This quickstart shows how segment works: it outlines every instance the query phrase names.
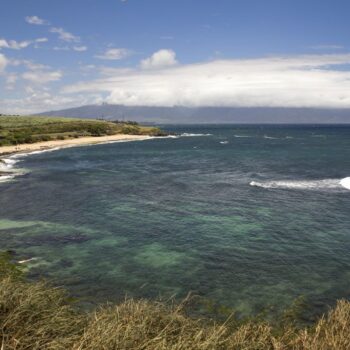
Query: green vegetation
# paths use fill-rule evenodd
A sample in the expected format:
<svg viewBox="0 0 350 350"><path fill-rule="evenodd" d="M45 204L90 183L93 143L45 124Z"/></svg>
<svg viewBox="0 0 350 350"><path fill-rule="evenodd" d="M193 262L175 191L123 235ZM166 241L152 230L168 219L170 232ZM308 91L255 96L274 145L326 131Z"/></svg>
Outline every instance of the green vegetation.
<svg viewBox="0 0 350 350"><path fill-rule="evenodd" d="M194 319L186 315L185 302L180 305L128 299L118 305L110 305L102 306L90 313L80 311L62 289L50 287L46 282L28 282L23 277L22 271L10 262L10 254L1 254L0 259L0 348L6 350L42 349L61 350L131 349L156 350L212 350L216 349L249 350L341 350L350 349L350 302L343 300L338 302L336 307L318 321L314 326L299 328L291 321L272 324L260 319L247 320L242 323L229 316L226 322L219 324L211 320Z"/></svg>
<svg viewBox="0 0 350 350"><path fill-rule="evenodd" d="M111 122L99 120L47 117L37 117L3 116L0 116L0 146L21 144L26 143L33 143L41 141L60 140L75 138L86 136L99 136L120 134L162 136L165 135L159 128L139 126L137 123L129 122Z"/></svg>

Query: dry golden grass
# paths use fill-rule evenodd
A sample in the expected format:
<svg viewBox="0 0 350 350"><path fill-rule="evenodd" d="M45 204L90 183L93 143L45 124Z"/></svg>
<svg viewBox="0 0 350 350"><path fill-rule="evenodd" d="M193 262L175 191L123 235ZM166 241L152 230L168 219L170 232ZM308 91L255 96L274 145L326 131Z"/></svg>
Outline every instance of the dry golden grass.
<svg viewBox="0 0 350 350"><path fill-rule="evenodd" d="M293 349L323 350L336 349L343 350L350 349L350 302L345 300L340 300L337 304L336 308L330 311L327 316L323 316L313 328L307 331L307 329L300 331L293 344Z"/></svg>
<svg viewBox="0 0 350 350"><path fill-rule="evenodd" d="M80 338L81 330L85 324L85 319L79 314L67 303L67 299L61 290L47 287L43 282L33 283L29 283L13 280L11 277L3 279L0 283L0 342L2 350L9 349L69 349L74 342Z"/></svg>
<svg viewBox="0 0 350 350"><path fill-rule="evenodd" d="M272 325L263 320L248 321L242 324L237 324L229 319L221 325L209 320L192 319L184 313L184 304L177 305L151 301L126 299L122 304L104 306L91 313L79 312L71 303L63 290L50 287L44 282L30 283L21 278L17 271L0 261L0 350L44 349L57 350L110 350L118 349L169 350L266 350L350 350L350 302L343 300L339 301L336 307L323 317L312 327L299 330L291 325Z"/></svg>

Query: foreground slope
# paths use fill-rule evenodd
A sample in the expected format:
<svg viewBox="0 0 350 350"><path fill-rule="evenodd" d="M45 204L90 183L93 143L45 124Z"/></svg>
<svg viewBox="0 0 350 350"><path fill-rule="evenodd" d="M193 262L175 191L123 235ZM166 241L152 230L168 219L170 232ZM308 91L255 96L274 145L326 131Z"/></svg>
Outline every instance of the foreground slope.
<svg viewBox="0 0 350 350"><path fill-rule="evenodd" d="M16 266L10 263L8 255L0 254L0 339L1 349L14 350L35 349L68 350L99 349L112 350L117 349L170 350L212 350L216 349L229 350L343 350L350 349L350 302L343 300L338 302L336 307L310 327L297 327L294 319L281 320L272 324L258 319L237 322L232 315L225 323L216 323L209 319L205 320L193 319L186 315L184 305L169 305L164 303L129 299L118 305L101 306L91 313L85 313L73 307L72 302L61 289L51 287L41 281L32 283L26 281Z"/></svg>

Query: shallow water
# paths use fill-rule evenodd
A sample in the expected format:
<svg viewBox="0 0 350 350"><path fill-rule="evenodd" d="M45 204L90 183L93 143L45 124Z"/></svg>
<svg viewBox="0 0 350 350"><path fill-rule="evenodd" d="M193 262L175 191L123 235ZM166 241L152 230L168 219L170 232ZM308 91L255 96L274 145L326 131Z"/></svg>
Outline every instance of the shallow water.
<svg viewBox="0 0 350 350"><path fill-rule="evenodd" d="M187 135L181 137L73 148L23 157L14 167L22 168L28 173L0 185L0 250L14 249L18 260L36 258L26 263L31 277L45 276L69 288L72 294L90 302L122 299L125 295L150 298L176 296L182 298L190 291L219 304L234 308L244 315L254 314L270 306L280 311L298 296L305 296L315 313L338 298L350 297L350 191L346 187L350 173L350 127L307 127L180 126L164 128Z"/></svg>

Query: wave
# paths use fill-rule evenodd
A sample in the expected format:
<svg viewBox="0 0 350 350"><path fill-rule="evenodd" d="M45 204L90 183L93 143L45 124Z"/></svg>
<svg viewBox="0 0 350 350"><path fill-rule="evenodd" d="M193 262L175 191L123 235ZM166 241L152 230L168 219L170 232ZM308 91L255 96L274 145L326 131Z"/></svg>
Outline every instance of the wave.
<svg viewBox="0 0 350 350"><path fill-rule="evenodd" d="M31 154L40 153L45 152L43 151L34 151L36 152L24 153L19 153L8 156L5 158L0 158L0 183L8 182L13 180L15 177L25 175L26 171L23 169L18 169L14 168L15 164L16 164L21 161L20 157L21 158ZM44 150L47 151L49 150Z"/></svg>
<svg viewBox="0 0 350 350"><path fill-rule="evenodd" d="M6 182L10 181L15 178L16 175L14 174L10 174L12 175L0 175L0 183Z"/></svg>
<svg viewBox="0 0 350 350"><path fill-rule="evenodd" d="M0 183L10 181L17 176L25 175L28 172L21 169L12 169L16 163L20 162L24 158L28 156L51 152L63 149L75 147L79 146L81 145L62 145L57 147L50 148L20 153L16 153L11 155L6 158L0 158ZM137 140L117 140L111 141L101 142L97 144L86 144L80 146L89 146L94 146L102 144L125 142L135 141ZM157 136L147 138L146 140L161 138L176 138L180 136L170 136L160 137L155 137Z"/></svg>
<svg viewBox="0 0 350 350"><path fill-rule="evenodd" d="M9 158L4 158L0 159L0 183L11 181L15 176L19 175L19 173L17 170L13 170L14 165L18 162L17 160L13 159L10 158L12 157L7 157Z"/></svg>
<svg viewBox="0 0 350 350"><path fill-rule="evenodd" d="M0 168L4 168L9 169L13 167L18 161L14 159L11 158L13 157L8 157L10 158L2 158L0 164Z"/></svg>
<svg viewBox="0 0 350 350"><path fill-rule="evenodd" d="M342 186L347 189L350 190L350 177L349 177L342 179L340 182L341 186Z"/></svg>
<svg viewBox="0 0 350 350"><path fill-rule="evenodd" d="M45 153L51 152L65 148L67 148L70 146L60 146L62 147L58 147L43 149L41 150L31 151L23 153L17 153L12 155L7 159L13 162L17 162L21 160L21 158L27 157L27 156Z"/></svg>
<svg viewBox="0 0 350 350"><path fill-rule="evenodd" d="M239 138L246 138L261 137L261 136L244 135L234 135L234 137ZM267 136L269 135L264 135L263 138L266 139L282 139L278 137ZM287 136L283 137L283 139L294 139L294 137L290 136Z"/></svg>
<svg viewBox="0 0 350 350"><path fill-rule="evenodd" d="M205 136L212 136L212 134L203 134L187 133L183 133L179 136L186 137L190 137Z"/></svg>
<svg viewBox="0 0 350 350"><path fill-rule="evenodd" d="M250 186L263 188L270 189L279 189L277 188L286 189L309 190L326 190L333 189L335 190L345 188L350 190L350 177L342 179L334 179L312 180L292 180L270 181L261 182L255 181L251 181Z"/></svg>

